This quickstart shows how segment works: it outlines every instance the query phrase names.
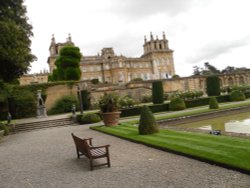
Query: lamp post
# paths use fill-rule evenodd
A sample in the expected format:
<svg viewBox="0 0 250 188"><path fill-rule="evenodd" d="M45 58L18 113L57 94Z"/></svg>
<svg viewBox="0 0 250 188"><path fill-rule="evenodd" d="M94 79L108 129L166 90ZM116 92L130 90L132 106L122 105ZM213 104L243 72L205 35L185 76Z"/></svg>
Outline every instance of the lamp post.
<svg viewBox="0 0 250 188"><path fill-rule="evenodd" d="M83 112L82 99L81 90L79 85L77 85L77 90L80 103L80 114L83 114Z"/></svg>

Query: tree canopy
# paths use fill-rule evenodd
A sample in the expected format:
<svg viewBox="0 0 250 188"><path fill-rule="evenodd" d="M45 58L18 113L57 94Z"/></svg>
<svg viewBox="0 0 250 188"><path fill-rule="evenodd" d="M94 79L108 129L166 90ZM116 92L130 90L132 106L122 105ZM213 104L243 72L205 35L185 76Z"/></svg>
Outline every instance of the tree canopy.
<svg viewBox="0 0 250 188"><path fill-rule="evenodd" d="M232 66L228 66L220 71L220 70L216 68L216 67L212 65L208 62L205 62L204 64L204 68L196 66L193 67L193 75L196 76L200 75L204 75L208 76L208 75L225 74L240 73L250 70L244 67L238 68Z"/></svg>
<svg viewBox="0 0 250 188"><path fill-rule="evenodd" d="M23 4L23 0L5 0L0 2L0 78L6 82L10 82L14 81L22 75L28 72L31 62L37 58L31 53L30 47L31 43L30 37L34 36L33 35L32 30L32 26L28 22L28 18L26 15L26 8Z"/></svg>
<svg viewBox="0 0 250 188"><path fill-rule="evenodd" d="M81 57L80 49L78 47L72 46L64 46L60 51L59 55L56 60L55 65L56 65L56 69L53 70L52 79L52 81L61 80L79 80L81 77L80 63Z"/></svg>

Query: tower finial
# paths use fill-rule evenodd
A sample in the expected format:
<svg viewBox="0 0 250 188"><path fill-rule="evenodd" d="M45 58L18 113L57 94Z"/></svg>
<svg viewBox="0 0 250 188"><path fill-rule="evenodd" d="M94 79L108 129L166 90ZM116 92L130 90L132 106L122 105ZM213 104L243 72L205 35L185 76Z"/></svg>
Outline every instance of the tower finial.
<svg viewBox="0 0 250 188"><path fill-rule="evenodd" d="M163 40L166 40L165 32L163 30Z"/></svg>
<svg viewBox="0 0 250 188"><path fill-rule="evenodd" d="M148 42L147 41L146 36L144 36L144 43Z"/></svg>
<svg viewBox="0 0 250 188"><path fill-rule="evenodd" d="M150 34L151 41L155 40L153 38L153 35L151 31Z"/></svg>
<svg viewBox="0 0 250 188"><path fill-rule="evenodd" d="M55 44L55 39L54 34L52 34L51 43L51 44Z"/></svg>
<svg viewBox="0 0 250 188"><path fill-rule="evenodd" d="M70 32L68 35L67 42L72 42L71 36Z"/></svg>

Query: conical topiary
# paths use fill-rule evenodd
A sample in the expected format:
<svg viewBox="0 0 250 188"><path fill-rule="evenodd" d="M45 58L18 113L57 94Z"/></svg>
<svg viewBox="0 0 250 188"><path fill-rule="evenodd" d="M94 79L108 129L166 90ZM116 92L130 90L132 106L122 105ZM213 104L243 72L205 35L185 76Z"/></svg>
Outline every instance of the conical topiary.
<svg viewBox="0 0 250 188"><path fill-rule="evenodd" d="M152 134L158 132L159 132L158 124L157 123L154 117L154 116L149 108L150 107L144 106L143 106L141 110L140 120L139 121L139 125L138 130L139 128L139 134L143 135Z"/></svg>
<svg viewBox="0 0 250 188"><path fill-rule="evenodd" d="M215 97L211 97L209 101L209 109L218 109L219 107L217 100Z"/></svg>

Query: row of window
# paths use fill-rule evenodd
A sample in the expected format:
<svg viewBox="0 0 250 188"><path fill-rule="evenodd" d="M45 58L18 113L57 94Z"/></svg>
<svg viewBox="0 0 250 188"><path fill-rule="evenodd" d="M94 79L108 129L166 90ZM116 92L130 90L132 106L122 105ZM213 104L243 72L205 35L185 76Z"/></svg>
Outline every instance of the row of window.
<svg viewBox="0 0 250 188"><path fill-rule="evenodd" d="M114 78L114 80L117 80L123 82L126 80L131 81L132 80L136 78L142 78L144 80L148 80L153 79L156 77L150 73L128 73L128 78L126 79L126 74L124 73L119 73L119 75L115 75ZM98 79L102 82L102 77L100 76L87 76L83 77L83 80L87 80ZM162 73L159 75L159 79L164 79L168 78L168 74L166 73ZM105 79L106 81L110 81L110 77L107 76Z"/></svg>

